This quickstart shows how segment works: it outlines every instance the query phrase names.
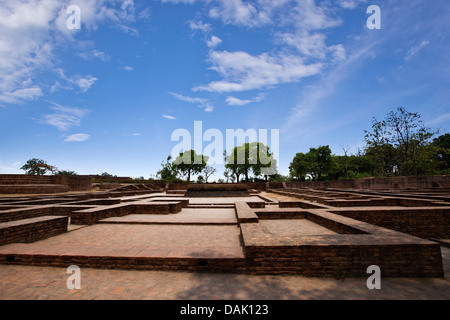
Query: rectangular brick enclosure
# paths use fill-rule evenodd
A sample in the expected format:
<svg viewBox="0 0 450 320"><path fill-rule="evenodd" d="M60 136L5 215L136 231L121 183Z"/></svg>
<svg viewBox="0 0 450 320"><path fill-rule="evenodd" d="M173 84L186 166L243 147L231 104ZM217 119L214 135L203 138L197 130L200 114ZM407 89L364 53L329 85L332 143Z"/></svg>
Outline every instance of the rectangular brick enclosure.
<svg viewBox="0 0 450 320"><path fill-rule="evenodd" d="M219 272L265 274L300 274L310 276L339 277L367 277L367 268L372 265L378 265L385 277L444 277L440 245L450 239L450 195L441 178L439 187L413 188L410 180L408 189L381 188L372 189L352 188L348 185L328 187L319 185L315 188L292 184L272 183L191 185L183 184L161 186L139 185L115 186L102 192L70 193L51 195L10 197L0 195L0 264L11 264L67 267L71 265L112 269L173 270L196 272Z"/></svg>

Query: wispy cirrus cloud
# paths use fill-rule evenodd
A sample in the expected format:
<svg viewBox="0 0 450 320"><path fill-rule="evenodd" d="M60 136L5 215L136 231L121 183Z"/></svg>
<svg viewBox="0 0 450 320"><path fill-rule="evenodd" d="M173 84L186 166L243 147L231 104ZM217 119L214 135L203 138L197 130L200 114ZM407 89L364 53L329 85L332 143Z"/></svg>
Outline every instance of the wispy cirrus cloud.
<svg viewBox="0 0 450 320"><path fill-rule="evenodd" d="M90 139L90 135L88 134L74 134L66 137L65 142L82 142L86 141Z"/></svg>
<svg viewBox="0 0 450 320"><path fill-rule="evenodd" d="M94 50L85 51L77 53L77 57L78 56L83 59L88 61L93 60L99 60L105 62L110 61L110 56L104 52L96 49L92 49Z"/></svg>
<svg viewBox="0 0 450 320"><path fill-rule="evenodd" d="M162 115L163 118L170 120L175 120L178 118L168 115Z"/></svg>
<svg viewBox="0 0 450 320"><path fill-rule="evenodd" d="M170 95L181 101L187 102L193 104L197 104L197 105L205 110L205 112L211 112L214 110L214 106L212 104L209 100L204 98L192 97L186 96L172 92L169 92Z"/></svg>
<svg viewBox="0 0 450 320"><path fill-rule="evenodd" d="M13 104L21 103L21 102L34 100L34 99L43 95L42 91L39 87L35 86L36 87L31 87L20 89L10 92L2 92L0 95L0 105L1 107L2 103Z"/></svg>
<svg viewBox="0 0 450 320"><path fill-rule="evenodd" d="M90 111L85 109L75 108L63 106L52 102L52 106L48 107L54 112L51 114L44 115L40 121L43 124L49 125L53 126L62 131L66 131L75 126L80 126L82 120Z"/></svg>
<svg viewBox="0 0 450 320"><path fill-rule="evenodd" d="M78 88L83 92L87 92L95 83L95 82L99 79L91 75L81 76L83 75L76 75L69 77L64 74L64 70L60 68L56 70L62 80L64 80L67 84L68 85L64 87L60 86L66 89L72 89L74 84Z"/></svg>
<svg viewBox="0 0 450 320"><path fill-rule="evenodd" d="M405 58L405 60L409 60L411 59L421 51L422 49L430 44L430 41L426 40L424 40L419 44L410 48Z"/></svg>
<svg viewBox="0 0 450 320"><path fill-rule="evenodd" d="M228 96L225 101L228 105L233 106L244 106L251 103L257 103L261 101L265 98L265 94L259 94L259 95L251 99L240 99L232 96Z"/></svg>

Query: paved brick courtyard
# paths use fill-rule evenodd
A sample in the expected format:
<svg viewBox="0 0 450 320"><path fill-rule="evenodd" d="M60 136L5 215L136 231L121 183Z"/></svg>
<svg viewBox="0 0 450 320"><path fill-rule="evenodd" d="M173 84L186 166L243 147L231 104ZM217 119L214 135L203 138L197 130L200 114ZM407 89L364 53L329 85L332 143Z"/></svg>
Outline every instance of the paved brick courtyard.
<svg viewBox="0 0 450 320"><path fill-rule="evenodd" d="M341 280L330 278L313 278L291 275L258 275L191 273L177 272L86 269L81 269L81 290L67 290L66 282L69 275L64 268L0 265L0 299L80 299L84 300L93 299L128 299L171 300L175 299L198 300L239 300L243 299L258 300L298 300L309 299L313 300L342 299L375 299L416 300L429 299L450 300L450 249L443 248L442 252L444 260L445 279L424 279L382 278L382 290L367 290L365 278L352 278Z"/></svg>
<svg viewBox="0 0 450 320"><path fill-rule="evenodd" d="M368 195L352 191L332 191L286 188L264 191L237 191L227 196L221 191L196 190L192 193L183 191L142 190L132 187L125 191L0 199L0 241L0 299L331 299L449 299L449 250L438 244L448 238L449 199L441 193L434 197L427 195L417 197ZM368 290L365 282L368 276L366 270L369 265L378 265L382 269L383 289L379 291ZM83 290L68 290L65 285L68 276L65 268L70 265L81 266Z"/></svg>

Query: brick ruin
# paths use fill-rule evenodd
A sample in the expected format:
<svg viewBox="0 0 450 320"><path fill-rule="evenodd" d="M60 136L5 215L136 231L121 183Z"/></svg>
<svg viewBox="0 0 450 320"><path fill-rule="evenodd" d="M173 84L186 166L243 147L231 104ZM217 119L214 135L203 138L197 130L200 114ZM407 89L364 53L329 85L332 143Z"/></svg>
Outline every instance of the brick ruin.
<svg viewBox="0 0 450 320"><path fill-rule="evenodd" d="M320 183L179 184L167 185L142 184L121 186L113 185L99 192L83 192L26 196L0 197L0 263L26 265L67 267L71 265L95 268L267 274L299 274L309 276L340 277L367 277L367 268L372 265L378 265L385 277L444 277L440 245L448 245L450 237L450 177L434 177L425 182L422 178L402 180L363 180L327 185ZM43 179L53 177L36 177L35 185L53 184L81 189L89 186L78 181ZM23 177L21 181L28 185L34 182Z"/></svg>

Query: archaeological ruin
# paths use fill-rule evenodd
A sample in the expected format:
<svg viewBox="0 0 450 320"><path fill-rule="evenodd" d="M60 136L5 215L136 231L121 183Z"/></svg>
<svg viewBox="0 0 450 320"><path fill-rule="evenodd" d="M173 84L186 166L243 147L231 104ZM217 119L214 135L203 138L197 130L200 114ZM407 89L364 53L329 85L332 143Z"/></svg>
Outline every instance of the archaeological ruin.
<svg viewBox="0 0 450 320"><path fill-rule="evenodd" d="M378 265L385 277L444 277L441 246L450 244L450 177L375 178L327 182L211 184L103 184L92 193L92 179L88 176L59 177L51 176L0 175L0 264L66 267L73 265L90 268L264 274L296 274L318 277L365 277L369 266Z"/></svg>

